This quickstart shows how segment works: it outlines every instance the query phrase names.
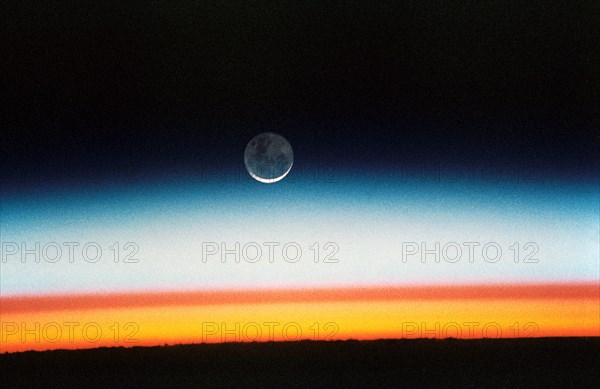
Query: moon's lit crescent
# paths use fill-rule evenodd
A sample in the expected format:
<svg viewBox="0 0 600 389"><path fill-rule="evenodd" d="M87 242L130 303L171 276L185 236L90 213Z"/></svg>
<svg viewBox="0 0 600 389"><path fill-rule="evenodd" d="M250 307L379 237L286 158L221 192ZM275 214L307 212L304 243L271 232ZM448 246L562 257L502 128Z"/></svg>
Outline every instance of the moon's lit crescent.
<svg viewBox="0 0 600 389"><path fill-rule="evenodd" d="M293 165L293 151L288 141L280 135L270 132L266 132L258 135L251 139L246 147L244 155L244 160L246 168L250 176L259 182L268 184L277 182L283 179L290 171Z"/></svg>

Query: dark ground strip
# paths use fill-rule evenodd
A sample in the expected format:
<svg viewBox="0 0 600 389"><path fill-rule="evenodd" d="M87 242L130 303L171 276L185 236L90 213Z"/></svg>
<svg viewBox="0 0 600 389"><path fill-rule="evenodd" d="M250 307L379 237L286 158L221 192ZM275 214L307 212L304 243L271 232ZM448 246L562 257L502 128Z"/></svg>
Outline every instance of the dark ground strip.
<svg viewBox="0 0 600 389"><path fill-rule="evenodd" d="M381 386L428 387L600 387L600 337L588 338L537 338L525 339L435 340L431 339L358 341L315 341L184 345L157 347L109 348L69 351L26 352L0 355L2 387L42 386L47 387L94 386L161 387L211 386L273 387L377 387Z"/></svg>

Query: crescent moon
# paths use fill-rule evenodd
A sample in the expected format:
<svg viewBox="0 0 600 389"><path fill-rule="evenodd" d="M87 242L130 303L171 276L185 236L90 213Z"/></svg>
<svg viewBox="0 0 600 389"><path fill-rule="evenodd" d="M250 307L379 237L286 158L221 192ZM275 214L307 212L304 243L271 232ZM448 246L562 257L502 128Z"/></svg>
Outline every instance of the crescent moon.
<svg viewBox="0 0 600 389"><path fill-rule="evenodd" d="M249 171L250 176L256 180L263 183L274 183L279 181L283 179L288 174L292 167L293 163L292 163L286 172L282 175L278 177L272 179L268 179L262 178L253 173Z"/></svg>
<svg viewBox="0 0 600 389"><path fill-rule="evenodd" d="M290 171L293 165L293 151L288 141L280 135L270 132L266 132L258 135L251 139L246 147L244 155L244 160L246 168L250 176L259 182L268 184L277 182L285 178Z"/></svg>

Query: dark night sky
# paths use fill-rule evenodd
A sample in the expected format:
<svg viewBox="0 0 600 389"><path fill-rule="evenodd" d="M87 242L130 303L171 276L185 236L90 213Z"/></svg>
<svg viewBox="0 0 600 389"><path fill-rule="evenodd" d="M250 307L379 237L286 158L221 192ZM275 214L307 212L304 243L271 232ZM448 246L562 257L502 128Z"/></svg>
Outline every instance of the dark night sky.
<svg viewBox="0 0 600 389"><path fill-rule="evenodd" d="M186 173L209 167L234 167L242 163L244 144L259 131L275 131L290 139L298 161L342 168L400 169L409 164L427 164L433 161L501 165L512 164L532 166L544 174L586 180L597 175L599 58L598 11L572 2L519 2L518 6L500 2L447 3L421 2L399 6L396 2L281 2L256 5L240 2L216 5L200 2L153 2L139 7L129 4L118 10L105 4L72 6L15 2L3 6L2 89L7 94L1 140L2 191L99 181L132 182L160 172Z"/></svg>

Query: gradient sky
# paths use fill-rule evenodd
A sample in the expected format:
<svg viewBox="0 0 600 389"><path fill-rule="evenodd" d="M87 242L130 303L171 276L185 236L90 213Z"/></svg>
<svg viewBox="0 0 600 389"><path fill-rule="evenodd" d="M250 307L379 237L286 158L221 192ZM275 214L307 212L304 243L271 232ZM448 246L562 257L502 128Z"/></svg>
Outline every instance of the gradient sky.
<svg viewBox="0 0 600 389"><path fill-rule="evenodd" d="M2 232L5 251L1 277L3 294L111 291L132 289L217 288L280 286L288 287L369 284L463 283L549 281L594 281L598 275L598 205L595 186L554 185L547 183L508 182L498 183L424 182L391 174L334 174L328 178L296 180L292 177L276 186L259 184L247 176L221 181L218 177L174 183L156 183L117 190L56 192L34 197L23 196L4 202L2 210ZM138 244L137 263L114 263L113 242ZM88 263L81 254L82 245L94 241L104 250L97 263ZM283 244L295 242L303 251L297 263L288 263L281 252ZM8 242L26 243L28 250L40 243L40 254L29 254L22 263L21 246L15 254L7 254ZM261 247L261 255L255 264L242 259L242 247L254 241ZM41 249L50 242L58 243L63 250L56 264L46 261ZM453 241L463 250L455 263L444 260L440 249ZM482 255L482 246L495 242L503 251L497 262L491 263ZM323 263L324 256L335 249L322 247L330 241L337 246L336 263ZM441 254L431 254L421 263L421 244L432 250L438 241ZM238 241L240 246L239 254L229 254L222 263L221 244L232 250ZM203 256L203 243L218 245L217 254ZM77 242L72 263L65 242ZM535 250L538 263L524 263L524 257ZM403 256L403 250L414 249L410 242L419 246L416 254ZM266 242L276 242L271 263ZM314 263L316 242L320 243L319 263ZM475 242L471 264L469 249L465 242ZM515 262L515 241L519 247L519 263ZM447 254L451 259L458 254L453 247ZM493 247L487 256L493 261L496 251ZM257 254L253 247L247 254L251 259ZM293 247L288 256L296 256Z"/></svg>
<svg viewBox="0 0 600 389"><path fill-rule="evenodd" d="M516 321L520 329L534 321L543 336L597 335L600 222L598 112L596 98L598 50L591 50L598 24L584 4L454 4L379 2L362 3L280 2L266 6L241 2L214 4L191 1L150 5L125 4L118 12L105 3L94 6L16 3L7 5L6 39L0 53L7 63L2 90L8 91L0 137L0 302L3 337L16 329L5 323L102 322L106 334L112 322L139 324L141 344L195 341L202 321L227 322L261 320L338 323L340 338L400 337L401 322L498 321L507 335ZM243 153L248 141L261 132L278 132L291 143L296 161L285 180L268 186L254 181L244 170ZM236 243L262 247L262 256L256 264L213 255L202 260L207 247L234 248ZM419 253L438 244L453 256L457 245L463 252L456 263L429 254L422 263ZM284 296L283 301L246 300L232 305L227 295L240 292ZM21 251L37 247L54 255L53 243L63 248L58 263L48 263L39 252L21 260ZM59 344L21 342L17 332L2 349L54 348ZM81 257L82 246L92 242L103 251L99 261L90 264ZM280 249L290 242L303 251L297 263L285 262ZM491 244L503 251L497 262L485 261L481 249ZM454 298L427 297L427 291L445 287ZM78 303L65 311L52 306L52 298ZM211 306L196 293L223 293ZM268 262L268 242L277 242L272 263ZM98 343L74 343L59 347L95 347ZM122 262L133 247L137 263ZM72 264L66 244L77 243ZM96 298L116 303L96 308ZM182 304L172 301L170 293L181 293ZM19 304L33 304L38 310L20 310ZM324 263L325 255L334 252L335 263ZM120 261L114 262L115 242L119 244ZM417 248L418 254L405 257L405 250ZM527 297L536 287L546 292ZM470 263L468 245L476 245ZM137 300L157 303L142 307ZM311 292L324 298L313 302Z"/></svg>

